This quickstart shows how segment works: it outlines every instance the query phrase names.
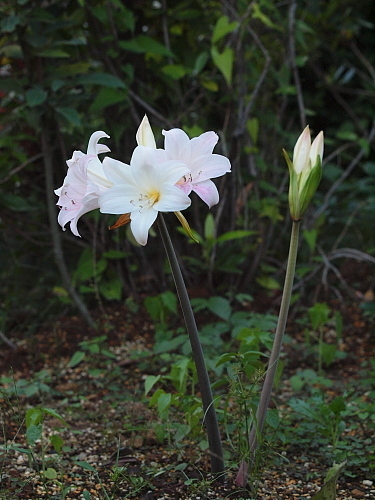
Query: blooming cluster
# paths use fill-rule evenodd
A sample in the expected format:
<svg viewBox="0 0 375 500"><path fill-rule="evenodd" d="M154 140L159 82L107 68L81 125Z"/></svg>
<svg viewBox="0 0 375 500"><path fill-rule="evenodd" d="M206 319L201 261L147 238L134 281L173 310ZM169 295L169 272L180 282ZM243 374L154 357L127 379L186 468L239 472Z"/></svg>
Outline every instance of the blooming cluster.
<svg viewBox="0 0 375 500"><path fill-rule="evenodd" d="M231 171L230 161L222 155L213 154L213 150L218 141L218 135L211 131L202 134L198 137L191 139L180 128L162 132L165 137L164 149L157 149L155 139L146 115L136 133L137 146L134 150L129 165L107 156L101 163L97 155L110 151L108 147L99 143L100 139L109 137L105 132L97 131L90 138L86 154L76 150L67 162L68 170L63 185L54 192L59 196L57 205L61 207L58 220L63 229L68 222L73 233L79 237L77 226L78 219L87 212L99 208L102 213L117 214L121 215L115 227L129 221L131 230L137 242L144 246L147 242L149 229L156 219L158 212L179 212L189 207L191 203L189 195L193 191L210 207L219 202L219 196L216 185L210 180Z"/></svg>

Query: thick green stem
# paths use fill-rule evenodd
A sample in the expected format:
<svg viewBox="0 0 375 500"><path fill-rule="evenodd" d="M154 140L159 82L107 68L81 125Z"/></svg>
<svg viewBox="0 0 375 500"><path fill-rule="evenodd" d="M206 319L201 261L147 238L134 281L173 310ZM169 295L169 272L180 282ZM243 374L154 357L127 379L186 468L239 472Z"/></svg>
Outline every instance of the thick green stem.
<svg viewBox="0 0 375 500"><path fill-rule="evenodd" d="M209 379L202 348L194 315L181 271L175 251L166 226L163 216L159 214L157 221L160 232L170 265L183 314L192 349L193 356L197 371L199 385L201 393L210 452L211 458L211 471L216 474L222 474L224 470L224 463L220 433Z"/></svg>
<svg viewBox="0 0 375 500"><path fill-rule="evenodd" d="M274 341L264 382L256 415L255 422L250 433L249 440L249 444L250 460L253 462L258 443L258 437L261 433L264 426L266 415L270 400L275 377L288 315L293 284L295 273L298 245L300 221L293 220L289 252L284 286L278 321L276 329ZM248 466L244 461L240 467L236 480L237 484L244 486L247 484L248 476Z"/></svg>

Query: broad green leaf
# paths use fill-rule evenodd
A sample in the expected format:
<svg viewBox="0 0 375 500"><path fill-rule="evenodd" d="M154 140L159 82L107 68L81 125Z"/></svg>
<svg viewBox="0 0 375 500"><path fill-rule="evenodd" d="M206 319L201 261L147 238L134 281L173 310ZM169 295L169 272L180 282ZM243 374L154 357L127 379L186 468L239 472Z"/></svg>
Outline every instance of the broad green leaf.
<svg viewBox="0 0 375 500"><path fill-rule="evenodd" d="M146 377L145 382L145 395L147 395L155 384L160 380L161 376L160 375L154 376L155 375L150 375Z"/></svg>
<svg viewBox="0 0 375 500"><path fill-rule="evenodd" d="M72 368L73 367L77 366L85 357L86 356L85 352L81 351L76 351L72 356L69 362L68 361L68 366Z"/></svg>
<svg viewBox="0 0 375 500"><path fill-rule="evenodd" d="M212 36L212 44L215 44L217 42L229 33L233 32L233 31L238 27L239 23L235 21L231 22L230 23L228 17L224 15L218 19L214 28Z"/></svg>
<svg viewBox="0 0 375 500"><path fill-rule="evenodd" d="M125 102L127 99L127 93L126 91L108 87L100 89L90 106L90 111L94 113L99 112L107 107L121 102Z"/></svg>
<svg viewBox="0 0 375 500"><path fill-rule="evenodd" d="M247 230L236 230L232 231L229 231L221 235L217 238L217 242L220 243L228 241L232 241L237 239L241 239L255 234L256 232L255 231Z"/></svg>
<svg viewBox="0 0 375 500"><path fill-rule="evenodd" d="M125 83L119 78L109 73L99 72L95 72L97 73L93 73L85 74L80 76L76 79L77 84L88 85L97 85L105 87L118 88L125 88Z"/></svg>
<svg viewBox="0 0 375 500"><path fill-rule="evenodd" d="M196 58L195 62L193 72L194 75L198 75L204 68L209 58L209 53L207 52L203 52Z"/></svg>
<svg viewBox="0 0 375 500"><path fill-rule="evenodd" d="M211 80L201 79L201 85L208 90L212 92L216 92L219 90L219 86L216 81Z"/></svg>
<svg viewBox="0 0 375 500"><path fill-rule="evenodd" d="M43 412L41 408L37 407L33 407L33 408L28 409L25 416L25 423L27 428L31 426L32 425L37 425L42 421L43 417Z"/></svg>
<svg viewBox="0 0 375 500"><path fill-rule="evenodd" d="M58 479L57 478L58 474L54 468L48 467L43 473L45 477L46 478L52 480Z"/></svg>
<svg viewBox="0 0 375 500"><path fill-rule="evenodd" d="M173 79L177 80L182 78L187 74L189 73L189 69L185 67L182 65L177 65L169 64L171 65L166 65L162 67L162 72Z"/></svg>
<svg viewBox="0 0 375 500"><path fill-rule="evenodd" d="M146 35L140 35L129 41L125 41L119 42L119 46L124 50L132 52L141 53L155 54L174 58L174 54L169 50L162 44L158 42L154 39Z"/></svg>
<svg viewBox="0 0 375 500"><path fill-rule="evenodd" d="M26 91L25 95L26 99L26 102L28 106L33 107L41 104L45 102L47 98L48 94L46 90L39 86L36 86Z"/></svg>
<svg viewBox="0 0 375 500"><path fill-rule="evenodd" d="M0 24L1 31L5 33L10 33L14 31L17 26L20 22L20 19L18 15L14 14L10 14L10 15L2 19L1 23Z"/></svg>
<svg viewBox="0 0 375 500"><path fill-rule="evenodd" d="M75 76L81 74L87 73L91 67L91 63L89 62L76 62L78 63L64 64L63 64L57 67L54 74L58 77L65 77L74 75Z"/></svg>
<svg viewBox="0 0 375 500"><path fill-rule="evenodd" d="M52 435L50 439L50 441L56 453L60 454L61 452L62 447L64 443L63 439L58 435Z"/></svg>
<svg viewBox="0 0 375 500"><path fill-rule="evenodd" d="M114 278L116 279L101 282L99 286L99 291L104 298L108 300L115 300L119 301L121 299L122 291L122 286L121 282L118 278Z"/></svg>
<svg viewBox="0 0 375 500"><path fill-rule="evenodd" d="M213 61L215 65L220 71L223 75L228 85L231 86L234 55L233 50L229 47L225 47L223 52L220 53L214 45L211 49L211 56Z"/></svg>
<svg viewBox="0 0 375 500"><path fill-rule="evenodd" d="M326 303L317 303L313 306L309 308L308 313L313 329L315 330L325 325L328 320L330 313L330 309Z"/></svg>
<svg viewBox="0 0 375 500"><path fill-rule="evenodd" d="M78 113L74 108L66 107L57 107L55 108L57 112L57 113L64 117L68 122L77 127L81 127L81 121L80 117Z"/></svg>
<svg viewBox="0 0 375 500"><path fill-rule="evenodd" d="M42 427L40 424L36 425L32 424L27 428L26 433L26 438L28 442L32 445L34 445L36 441L40 439L42 434Z"/></svg>
<svg viewBox="0 0 375 500"><path fill-rule="evenodd" d="M41 408L44 414L49 415L57 419L63 423L64 423L64 425L68 426L67 422L64 419L56 410L49 408Z"/></svg>
<svg viewBox="0 0 375 500"><path fill-rule="evenodd" d="M158 398L157 403L157 404L159 415L162 415L167 410L171 403L172 399L172 394L163 392L163 394L162 392Z"/></svg>
<svg viewBox="0 0 375 500"><path fill-rule="evenodd" d="M208 301L207 305L208 309L222 319L226 321L230 318L232 310L231 306L228 300L222 297L211 297Z"/></svg>
<svg viewBox="0 0 375 500"><path fill-rule="evenodd" d="M277 290L281 289L281 287L279 283L273 278L269 276L264 276L256 279L259 285L268 290Z"/></svg>
<svg viewBox="0 0 375 500"><path fill-rule="evenodd" d="M96 472L96 469L88 463L85 461L75 461L74 463L79 466L86 470L93 472Z"/></svg>
<svg viewBox="0 0 375 500"><path fill-rule="evenodd" d="M52 48L50 49L45 49L41 51L37 52L37 55L41 57L50 58L54 58L52 59L59 58L66 58L71 57L69 53L61 49L56 48Z"/></svg>

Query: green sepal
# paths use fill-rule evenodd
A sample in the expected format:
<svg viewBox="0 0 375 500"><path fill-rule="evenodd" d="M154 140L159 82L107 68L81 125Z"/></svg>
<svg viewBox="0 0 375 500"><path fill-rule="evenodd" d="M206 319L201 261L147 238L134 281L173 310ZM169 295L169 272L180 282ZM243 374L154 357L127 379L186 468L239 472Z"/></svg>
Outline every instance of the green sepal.
<svg viewBox="0 0 375 500"><path fill-rule="evenodd" d="M299 194L299 202L300 206L299 208L300 214L300 218L304 215L319 185L322 175L322 164L319 156L315 166L311 170Z"/></svg>
<svg viewBox="0 0 375 500"><path fill-rule="evenodd" d="M299 177L296 173L294 169L293 164L284 148L283 151L284 157L288 166L290 178L289 191L288 197L289 201L289 206L290 212L292 219L296 220L300 220L299 211L300 213L299 206L299 196L298 183Z"/></svg>
<svg viewBox="0 0 375 500"><path fill-rule="evenodd" d="M189 224L186 219L180 211L176 212L174 212L176 216L181 224L186 233L194 242L199 243L199 241L195 236L192 231Z"/></svg>

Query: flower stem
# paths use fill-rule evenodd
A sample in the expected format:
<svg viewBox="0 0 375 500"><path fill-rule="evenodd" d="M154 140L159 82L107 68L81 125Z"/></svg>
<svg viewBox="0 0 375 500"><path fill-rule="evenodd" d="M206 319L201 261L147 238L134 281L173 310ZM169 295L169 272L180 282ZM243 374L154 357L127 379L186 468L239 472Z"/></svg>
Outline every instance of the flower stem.
<svg viewBox="0 0 375 500"><path fill-rule="evenodd" d="M275 377L288 315L293 283L294 279L298 247L300 220L293 220L286 273L279 315L275 335L274 341L264 382L256 415L255 422L250 433L249 440L250 466L255 462L255 454L258 444L258 437L262 432L264 426L267 410L270 400ZM249 472L249 466L246 462L242 462L236 478L236 483L242 486L247 484Z"/></svg>
<svg viewBox="0 0 375 500"><path fill-rule="evenodd" d="M195 319L178 260L163 217L160 212L157 219L158 225L170 265L183 314L192 349L193 356L197 371L199 385L201 393L210 452L211 464L211 472L217 474L222 474L224 470L224 463L220 433L209 379L202 348Z"/></svg>

